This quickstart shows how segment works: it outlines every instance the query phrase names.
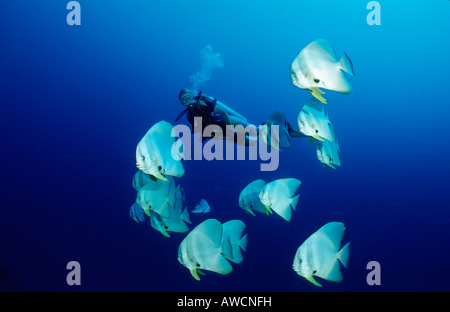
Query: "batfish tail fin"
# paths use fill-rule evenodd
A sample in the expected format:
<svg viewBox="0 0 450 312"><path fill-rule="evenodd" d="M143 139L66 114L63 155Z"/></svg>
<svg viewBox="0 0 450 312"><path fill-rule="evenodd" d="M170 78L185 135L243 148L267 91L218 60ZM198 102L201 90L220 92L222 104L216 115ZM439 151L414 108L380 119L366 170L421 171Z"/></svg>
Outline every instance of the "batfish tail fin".
<svg viewBox="0 0 450 312"><path fill-rule="evenodd" d="M233 249L231 244L231 240L229 236L222 242L221 247L221 251L225 258L229 259L233 259Z"/></svg>
<svg viewBox="0 0 450 312"><path fill-rule="evenodd" d="M239 245L242 250L247 251L248 237L246 233L241 239L239 242Z"/></svg>
<svg viewBox="0 0 450 312"><path fill-rule="evenodd" d="M300 196L301 195L298 195L292 198L291 199L291 203L290 203L292 207L293 210L295 211L298 204L298 203Z"/></svg>
<svg viewBox="0 0 450 312"><path fill-rule="evenodd" d="M245 223L239 220L232 220L223 224L223 237L225 238L222 244L222 248L224 251L224 256L228 259L236 263L239 263L243 261L243 257L241 252L242 244L245 244L246 248L246 239L240 238L245 228ZM229 240L230 247L227 245ZM228 251L227 249L231 247ZM229 252L231 249L231 253Z"/></svg>
<svg viewBox="0 0 450 312"><path fill-rule="evenodd" d="M182 213L181 216L181 218L182 220L191 224L193 223L191 222L189 212L187 206Z"/></svg>
<svg viewBox="0 0 450 312"><path fill-rule="evenodd" d="M349 248L350 246L350 242L349 242L339 251L338 258L344 267L347 268L349 256L350 256Z"/></svg>
<svg viewBox="0 0 450 312"><path fill-rule="evenodd" d="M339 65L342 70L352 76L355 76L354 71L352 63L350 59L345 52L344 53L339 61Z"/></svg>

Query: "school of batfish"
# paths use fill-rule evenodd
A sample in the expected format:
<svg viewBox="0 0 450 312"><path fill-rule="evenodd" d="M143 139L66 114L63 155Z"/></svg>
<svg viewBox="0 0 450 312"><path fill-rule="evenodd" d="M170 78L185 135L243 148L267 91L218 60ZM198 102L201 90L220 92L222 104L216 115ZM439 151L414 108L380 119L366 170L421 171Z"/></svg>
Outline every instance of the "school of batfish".
<svg viewBox="0 0 450 312"><path fill-rule="evenodd" d="M215 219L208 219L202 222L189 231L191 222L189 210L185 205L185 195L180 184L176 184L175 179L184 175L182 146L172 135L173 125L166 121L162 120L151 127L137 145L136 154L136 165L139 170L134 175L132 184L137 193L136 200L130 209L130 217L137 222L143 222L149 216L151 226L165 236L170 237L169 232L188 233L178 247L178 261L189 270L193 277L197 280L208 271L224 274L232 272L232 263L238 264L243 261L242 251L246 251L248 241L247 234L243 235L246 225L240 220L232 220L222 223ZM334 128L325 109L324 89L346 94L352 93L352 88L345 74L354 75L352 63L345 53L338 61L334 50L329 42L321 38L310 43L301 50L290 66L290 74L293 86L310 91L312 96L302 107L297 117L298 130L287 122L283 114L273 113L265 124L282 124L286 126L280 131L277 146L289 148L288 133L294 133L309 138L316 147L317 158L326 167L336 168L341 166L339 145ZM339 282L343 279L340 264L347 268L350 242L341 248L345 228L343 223L333 221L322 226L299 245L294 257L292 267L295 272L316 286L323 286L313 278L318 277L328 281ZM297 192L302 182L294 178L281 178L270 182L260 179L250 182L241 192L237 200L239 207L248 213L255 216L255 212L270 215L274 212L286 221L290 221L301 197ZM191 212L203 215L209 213L211 208L205 199L201 199ZM273 136L267 135L264 140L267 145L272 146ZM179 157L173 157L173 146L179 146Z"/></svg>

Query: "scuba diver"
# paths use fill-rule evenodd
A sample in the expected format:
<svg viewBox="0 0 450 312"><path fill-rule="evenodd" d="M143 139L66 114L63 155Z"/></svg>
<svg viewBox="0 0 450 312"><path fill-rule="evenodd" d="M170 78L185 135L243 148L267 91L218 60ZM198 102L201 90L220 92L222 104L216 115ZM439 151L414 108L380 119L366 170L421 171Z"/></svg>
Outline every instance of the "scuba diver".
<svg viewBox="0 0 450 312"><path fill-rule="evenodd" d="M234 126L241 125L245 128L252 124L248 122L246 117L243 116L216 99L199 92L187 89L182 89L179 94L179 102L186 107L177 117L176 121L180 120L185 114L189 123L191 124L193 130L195 130L195 117L202 117L202 134L207 125L216 125L221 128L223 134L226 133L227 126ZM286 120L285 115L281 112L275 112L270 115L268 119L264 124L268 125L269 129L267 133L263 133L263 139L267 144L271 145L271 140L270 125L279 125L279 131L278 142L280 147L286 148L290 148L289 137L307 137L292 127ZM257 142L258 128L253 124L256 133L251 135L245 132L245 145L251 145ZM202 137L204 140L209 138ZM234 137L238 134L235 132Z"/></svg>
<svg viewBox="0 0 450 312"><path fill-rule="evenodd" d="M245 128L250 124L245 117L220 102L216 99L203 94L201 91L199 92L187 89L182 89L179 94L179 102L187 108L181 112L176 119L176 121L180 120L185 114L189 123L191 124L193 130L196 129L194 117L202 117L202 133L207 126L211 125L215 125L221 128L223 134L226 133L227 126L234 126L241 125ZM245 139L245 145L249 145L251 142L251 138L246 132ZM203 137L203 140L208 139L207 137ZM238 135L235 132L235 137Z"/></svg>

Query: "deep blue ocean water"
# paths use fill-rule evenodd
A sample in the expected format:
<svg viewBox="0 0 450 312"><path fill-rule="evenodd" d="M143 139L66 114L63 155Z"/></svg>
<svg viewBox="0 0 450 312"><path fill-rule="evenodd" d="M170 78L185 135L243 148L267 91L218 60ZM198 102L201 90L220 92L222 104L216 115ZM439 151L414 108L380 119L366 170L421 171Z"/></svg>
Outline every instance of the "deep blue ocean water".
<svg viewBox="0 0 450 312"><path fill-rule="evenodd" d="M0 276L1 290L46 291L450 291L450 255L449 122L450 104L448 86L450 35L450 1L381 1L381 25L367 25L367 1L297 0L274 1L238 0L106 1L81 1L81 26L67 25L67 1L0 1L0 137L1 141ZM209 271L198 283L177 260L177 249L185 234L174 233L170 239L151 228L148 222L138 224L129 217L129 209L137 194L130 184L135 171L135 145L152 125L162 119L173 123L183 108L177 100L179 89L192 86L189 77L200 68L200 49L210 44L225 62L201 89L245 115L252 123L262 123L273 110L282 110L295 126L298 113L311 94L290 84L289 65L303 47L316 38L324 38L331 42L339 58L345 51L352 60L356 76L349 78L354 90L350 96L328 91L326 108L339 138L342 167L325 171L308 139L291 139L291 148L280 154L280 166L275 172L259 172L260 161L184 161L186 174L177 180L187 193L187 205L191 208L204 197L213 209L207 216L192 215L193 226L210 217L223 222L236 218L246 222L249 242L243 263L234 265L231 273L223 276ZM329 221L341 221L347 226L343 242L351 241L351 258L341 283L325 282L320 289L296 274L291 267L296 249L308 236ZM300 203L290 223L275 215L246 215L238 205L239 192L250 182L260 178L269 181L290 176L301 180ZM66 285L66 264L73 259L81 263L81 286ZM381 268L381 286L369 286L366 282L368 261L379 261Z"/></svg>

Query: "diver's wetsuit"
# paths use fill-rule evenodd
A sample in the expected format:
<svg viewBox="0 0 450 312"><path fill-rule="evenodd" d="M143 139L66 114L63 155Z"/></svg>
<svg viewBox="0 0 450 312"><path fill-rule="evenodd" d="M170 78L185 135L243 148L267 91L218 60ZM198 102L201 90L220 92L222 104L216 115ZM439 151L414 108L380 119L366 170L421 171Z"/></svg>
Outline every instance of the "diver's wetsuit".
<svg viewBox="0 0 450 312"><path fill-rule="evenodd" d="M198 117L202 118L202 135L206 127L210 125L215 125L220 128L224 137L228 135L227 126L239 125L240 124L245 128L248 124L245 118L234 124L231 118L235 116L230 116L226 110L222 109L215 98L203 95L201 91L188 103L181 95L182 90L179 96L180 102L187 107L183 112L179 114L175 121L178 121L185 113L188 121L191 125L193 132L197 131L194 118ZM239 138L237 133L233 131L233 137L227 139L234 139L234 142L239 142ZM245 145L250 145L250 138L248 134L245 134ZM210 137L202 137L202 141L214 137L216 133L212 132Z"/></svg>
<svg viewBox="0 0 450 312"><path fill-rule="evenodd" d="M186 116L189 123L190 123L193 130L195 129L194 118L197 117L202 117L202 133L206 127L213 124L219 126L222 130L224 134L226 130L226 124L221 115L214 112L215 107L218 99L214 99L207 96L203 96L201 93L195 98L195 102L189 106L186 110Z"/></svg>

